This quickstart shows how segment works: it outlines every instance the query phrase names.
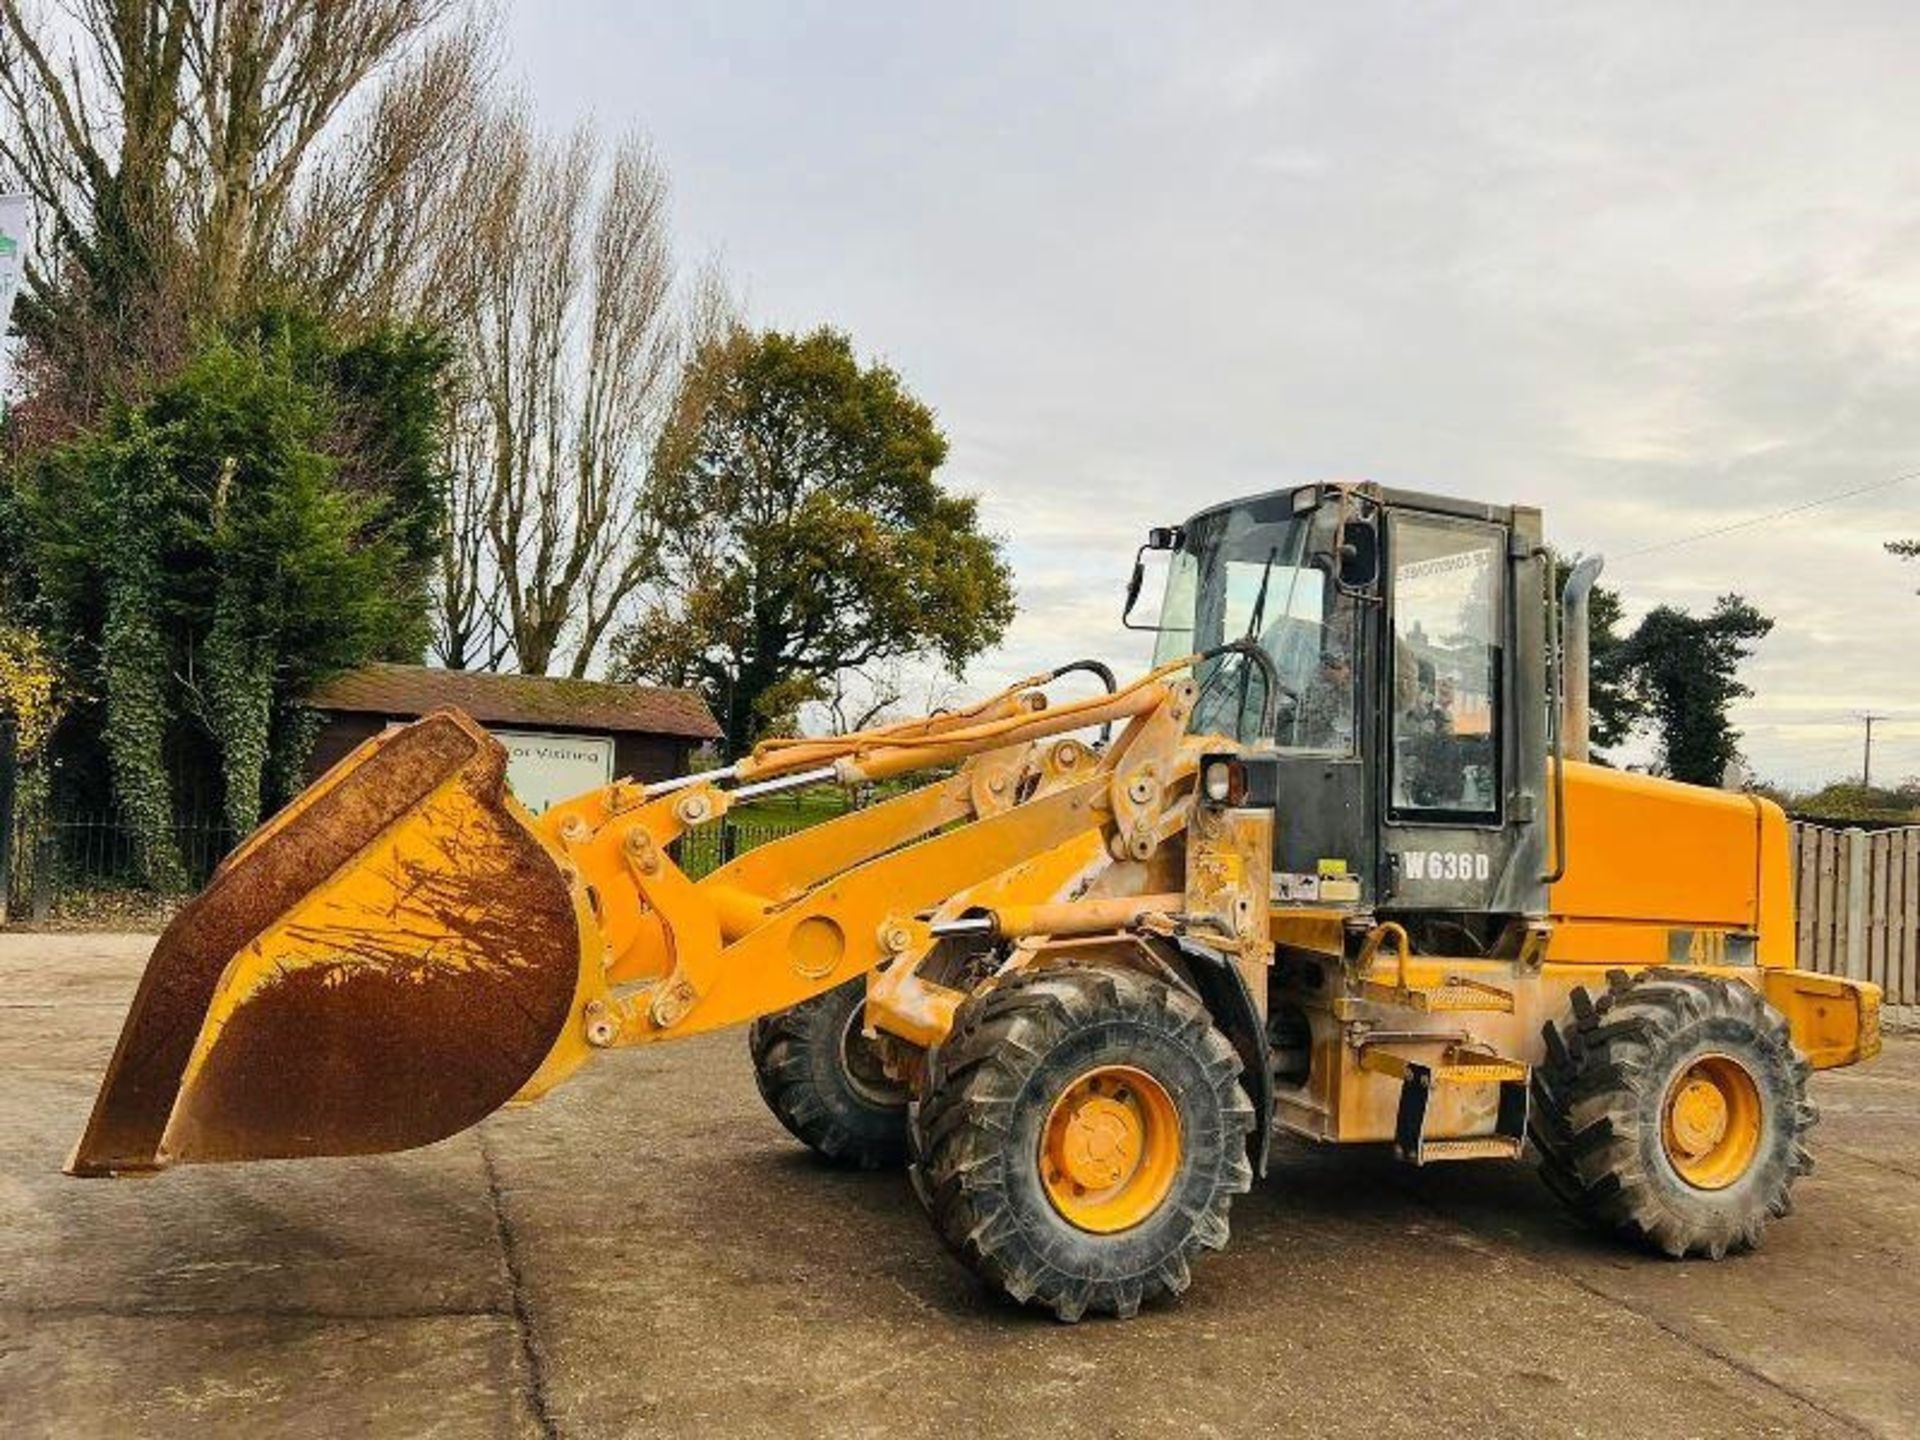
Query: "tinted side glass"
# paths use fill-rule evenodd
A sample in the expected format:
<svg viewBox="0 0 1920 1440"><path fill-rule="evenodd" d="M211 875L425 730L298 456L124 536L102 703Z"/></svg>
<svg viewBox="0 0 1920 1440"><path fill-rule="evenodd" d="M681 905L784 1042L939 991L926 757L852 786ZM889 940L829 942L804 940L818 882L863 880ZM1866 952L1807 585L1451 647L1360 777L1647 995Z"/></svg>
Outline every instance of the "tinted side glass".
<svg viewBox="0 0 1920 1440"><path fill-rule="evenodd" d="M1501 671L1501 532L1481 526L1405 514L1395 518L1391 548L1392 660L1390 805L1396 816L1486 821L1499 811L1499 679Z"/></svg>

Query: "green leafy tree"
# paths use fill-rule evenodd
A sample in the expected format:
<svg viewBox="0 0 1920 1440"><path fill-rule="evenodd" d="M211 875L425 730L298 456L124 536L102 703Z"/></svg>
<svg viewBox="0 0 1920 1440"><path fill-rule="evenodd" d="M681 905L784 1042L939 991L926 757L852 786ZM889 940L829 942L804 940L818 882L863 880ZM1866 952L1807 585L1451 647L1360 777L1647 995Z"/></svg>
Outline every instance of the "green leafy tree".
<svg viewBox="0 0 1920 1440"><path fill-rule="evenodd" d="M1885 542L1884 548L1887 552L1905 560L1920 558L1920 539L1903 539Z"/></svg>
<svg viewBox="0 0 1920 1440"><path fill-rule="evenodd" d="M954 673L1003 634L1015 611L1011 575L998 541L981 530L976 499L946 491L935 478L948 446L931 413L884 364L861 365L847 335L825 328L803 335L735 329L701 348L687 370L675 412L657 448L649 496L664 535L658 598L616 639L616 669L623 675L704 689L736 753L765 735L792 729L800 705L827 697L836 676L877 662L931 651Z"/></svg>
<svg viewBox="0 0 1920 1440"><path fill-rule="evenodd" d="M1810 790L1799 790L1778 786L1760 787L1762 793L1775 800L1796 817L1830 821L1885 821L1911 823L1920 813L1920 777L1909 777L1893 787L1863 785L1856 779L1838 781Z"/></svg>
<svg viewBox="0 0 1920 1440"><path fill-rule="evenodd" d="M225 820L235 834L245 834L299 773L314 730L299 701L319 679L372 658L418 658L427 636L427 585L437 531L439 433L433 423L392 427L384 422L420 403L445 360L438 347L413 335L384 333L345 347L300 315L275 315L235 339L213 338L145 404L125 407L28 468L23 499L40 611L95 712L75 745L100 744L109 763L113 793L135 832L148 878L163 887L182 878L170 839L179 758L209 745L217 762Z"/></svg>
<svg viewBox="0 0 1920 1440"><path fill-rule="evenodd" d="M1775 623L1738 595L1725 595L1706 616L1695 616L1675 607L1661 606L1648 613L1627 643L1627 663L1659 738L1664 770L1674 778L1702 785L1719 786L1727 766L1738 758L1739 736L1727 715L1732 702L1753 693L1737 679L1739 667Z"/></svg>

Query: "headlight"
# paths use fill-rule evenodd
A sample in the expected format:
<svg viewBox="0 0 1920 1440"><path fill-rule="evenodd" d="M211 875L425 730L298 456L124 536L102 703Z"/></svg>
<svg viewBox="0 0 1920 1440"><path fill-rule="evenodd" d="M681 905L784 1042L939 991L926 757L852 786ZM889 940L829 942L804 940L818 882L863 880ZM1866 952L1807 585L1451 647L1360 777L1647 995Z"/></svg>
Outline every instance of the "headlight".
<svg viewBox="0 0 1920 1440"><path fill-rule="evenodd" d="M1234 772L1236 768L1230 761L1216 760L1206 766L1203 776L1203 788L1208 799L1217 804L1228 804L1233 797L1236 789Z"/></svg>

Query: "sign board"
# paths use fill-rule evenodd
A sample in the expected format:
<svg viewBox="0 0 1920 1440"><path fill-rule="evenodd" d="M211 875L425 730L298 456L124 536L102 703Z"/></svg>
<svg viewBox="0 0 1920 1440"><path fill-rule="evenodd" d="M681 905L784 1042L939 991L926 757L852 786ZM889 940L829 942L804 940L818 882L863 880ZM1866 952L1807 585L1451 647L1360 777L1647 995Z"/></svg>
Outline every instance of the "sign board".
<svg viewBox="0 0 1920 1440"><path fill-rule="evenodd" d="M531 811L539 814L557 802L607 784L614 778L614 743L611 737L494 729L490 732L508 750L508 783L517 799Z"/></svg>
<svg viewBox="0 0 1920 1440"><path fill-rule="evenodd" d="M4 393L10 381L10 349L4 342L4 334L22 278L28 249L30 217L28 196L18 194L0 194L0 396Z"/></svg>

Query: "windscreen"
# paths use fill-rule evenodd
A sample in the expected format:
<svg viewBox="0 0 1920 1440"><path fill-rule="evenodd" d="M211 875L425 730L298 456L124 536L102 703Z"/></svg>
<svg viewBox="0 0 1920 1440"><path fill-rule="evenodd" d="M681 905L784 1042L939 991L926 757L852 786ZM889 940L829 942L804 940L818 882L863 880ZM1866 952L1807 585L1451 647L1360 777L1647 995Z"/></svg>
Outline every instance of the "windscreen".
<svg viewBox="0 0 1920 1440"><path fill-rule="evenodd" d="M1262 669L1243 656L1229 655L1202 664L1196 673L1202 688L1190 725L1195 732L1226 734L1247 743L1270 741L1285 749L1348 754L1353 744L1354 689L1351 606L1332 584L1325 559L1330 537L1320 533L1327 523L1317 510L1297 515L1285 497L1209 512L1187 526L1182 547L1173 557L1162 609L1157 664L1240 639L1254 639L1273 662L1280 681L1274 734L1258 734L1268 683Z"/></svg>

